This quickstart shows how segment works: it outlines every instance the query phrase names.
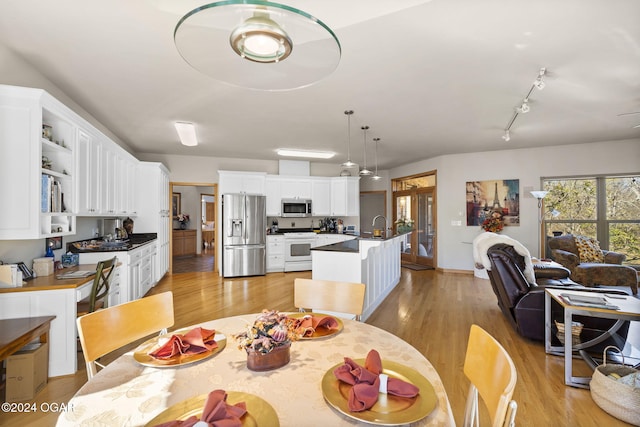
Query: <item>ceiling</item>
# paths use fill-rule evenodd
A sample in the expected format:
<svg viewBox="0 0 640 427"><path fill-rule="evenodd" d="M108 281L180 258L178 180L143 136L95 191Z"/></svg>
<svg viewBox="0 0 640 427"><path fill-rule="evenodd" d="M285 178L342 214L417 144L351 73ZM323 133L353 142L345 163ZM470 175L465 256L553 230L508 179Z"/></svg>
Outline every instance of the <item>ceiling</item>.
<svg viewBox="0 0 640 427"><path fill-rule="evenodd" d="M363 156L363 125L369 125L367 164L374 166L373 137L379 137L378 166L385 170L418 160L448 154L640 138L640 86L640 2L636 0L348 0L279 0L319 18L335 31L342 48L341 62L332 74L313 85L300 89L274 92L240 88L221 83L191 68L181 57L174 44L173 31L180 17L205 2L192 0L120 0L98 1L74 0L3 0L0 6L0 41L25 59L136 152L259 159L277 159L276 148L320 149L335 151L337 157L323 162L340 163L347 159L347 122L344 109L355 110L351 122L351 158L361 164ZM542 66L547 68L546 89L530 94L531 112L518 116L511 129L511 140L506 142L501 138L516 106L522 102ZM195 122L200 143L197 147L181 146L173 125L174 120Z"/></svg>

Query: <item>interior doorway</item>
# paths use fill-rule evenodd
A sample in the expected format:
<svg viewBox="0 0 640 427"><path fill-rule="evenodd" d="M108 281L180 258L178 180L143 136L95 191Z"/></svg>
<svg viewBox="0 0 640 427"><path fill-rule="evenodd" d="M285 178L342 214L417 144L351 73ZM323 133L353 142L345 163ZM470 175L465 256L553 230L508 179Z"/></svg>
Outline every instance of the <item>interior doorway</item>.
<svg viewBox="0 0 640 427"><path fill-rule="evenodd" d="M189 219L185 230L180 230L180 224L175 218L171 221L170 240L170 273L195 272L207 271L218 272L218 260L215 242L216 228L217 183L170 182L169 190L173 199L180 200L180 213L188 215Z"/></svg>
<svg viewBox="0 0 640 427"><path fill-rule="evenodd" d="M385 219L386 223L386 227L390 227L391 223L386 212L386 203L387 191L364 191L360 193L360 232L362 236L373 236L373 219L378 215L382 215Z"/></svg>
<svg viewBox="0 0 640 427"><path fill-rule="evenodd" d="M427 266L435 268L437 264L436 251L437 246L436 225L436 170L426 173L392 180L393 196L393 220L395 225L400 223L412 226L413 231L405 236L402 246L401 260L405 262Z"/></svg>

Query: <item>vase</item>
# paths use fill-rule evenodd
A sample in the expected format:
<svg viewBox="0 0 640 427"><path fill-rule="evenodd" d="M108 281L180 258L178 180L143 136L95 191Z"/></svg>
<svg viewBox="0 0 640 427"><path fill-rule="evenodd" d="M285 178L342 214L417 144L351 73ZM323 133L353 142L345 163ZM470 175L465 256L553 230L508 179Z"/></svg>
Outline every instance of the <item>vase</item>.
<svg viewBox="0 0 640 427"><path fill-rule="evenodd" d="M247 349L247 368L254 371L267 371L276 369L286 365L290 360L290 348L291 344L290 342L283 345L276 347L268 353L257 352L251 349Z"/></svg>
<svg viewBox="0 0 640 427"><path fill-rule="evenodd" d="M412 226L402 225L398 225L398 232L399 234L406 233L412 230Z"/></svg>
<svg viewBox="0 0 640 427"><path fill-rule="evenodd" d="M180 222L179 228L182 230L185 230L187 228L187 224L184 222Z"/></svg>

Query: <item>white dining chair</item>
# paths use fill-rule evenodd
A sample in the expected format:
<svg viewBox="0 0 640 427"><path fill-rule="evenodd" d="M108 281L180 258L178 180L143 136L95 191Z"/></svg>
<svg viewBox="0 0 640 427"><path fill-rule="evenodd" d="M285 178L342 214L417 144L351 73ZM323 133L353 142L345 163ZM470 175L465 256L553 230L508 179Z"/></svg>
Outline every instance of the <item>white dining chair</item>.
<svg viewBox="0 0 640 427"><path fill-rule="evenodd" d="M464 373L471 382L465 411L464 426L479 426L478 405L478 396L479 394L489 411L492 427L513 427L515 423L515 417L517 409L517 403L512 399L517 379L517 373L511 357L498 341L478 325L472 325L468 342L464 365Z"/></svg>
<svg viewBox="0 0 640 427"><path fill-rule="evenodd" d="M173 294L170 290L159 294L141 298L136 300L96 311L77 318L78 333L86 365L88 379L92 378L97 372L97 367L105 368L102 364L98 363L97 359L109 353L137 340L156 333L167 333L167 328L174 325Z"/></svg>
<svg viewBox="0 0 640 427"><path fill-rule="evenodd" d="M365 285L361 283L342 282L334 281L296 278L294 282L294 306L301 311L307 311L305 310L332 312L326 314L335 314L341 317L350 317L359 320L363 310L365 289Z"/></svg>

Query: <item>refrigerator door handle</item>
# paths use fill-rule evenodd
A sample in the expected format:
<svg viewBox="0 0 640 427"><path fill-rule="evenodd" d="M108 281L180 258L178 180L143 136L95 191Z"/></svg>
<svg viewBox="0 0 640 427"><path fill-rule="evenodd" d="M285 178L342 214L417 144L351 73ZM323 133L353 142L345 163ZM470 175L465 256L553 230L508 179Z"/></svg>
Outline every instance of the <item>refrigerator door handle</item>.
<svg viewBox="0 0 640 427"><path fill-rule="evenodd" d="M246 194L244 195L243 196L243 218L245 222L244 221L243 228L243 240L246 245L248 237L247 234L247 228L246 224L247 216L247 198Z"/></svg>

